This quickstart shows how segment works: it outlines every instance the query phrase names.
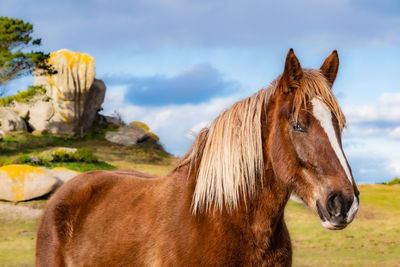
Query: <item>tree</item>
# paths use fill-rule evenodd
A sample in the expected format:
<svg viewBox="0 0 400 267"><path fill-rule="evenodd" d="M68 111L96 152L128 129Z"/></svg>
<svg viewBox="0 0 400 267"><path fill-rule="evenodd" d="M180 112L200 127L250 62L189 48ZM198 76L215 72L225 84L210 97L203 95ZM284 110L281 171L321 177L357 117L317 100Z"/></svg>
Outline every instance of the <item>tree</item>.
<svg viewBox="0 0 400 267"><path fill-rule="evenodd" d="M20 19L17 19L5 17L0 17L0 88L4 87L9 81L32 73L35 68L41 69L43 74L54 73L54 71L47 62L48 54L36 51L26 51L30 48L36 46L40 46L41 42L41 39L33 39L31 35L33 31L33 25Z"/></svg>

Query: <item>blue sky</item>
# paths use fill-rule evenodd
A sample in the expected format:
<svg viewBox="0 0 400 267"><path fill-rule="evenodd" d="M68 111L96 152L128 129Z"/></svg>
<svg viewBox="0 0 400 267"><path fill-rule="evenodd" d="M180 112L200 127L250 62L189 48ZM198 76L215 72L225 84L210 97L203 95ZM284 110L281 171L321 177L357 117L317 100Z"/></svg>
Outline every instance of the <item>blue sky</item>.
<svg viewBox="0 0 400 267"><path fill-rule="evenodd" d="M327 1L323 0L301 1L175 0L106 1L2 0L0 4L0 15L21 18L34 24L34 35L42 38L42 49L49 52L65 48L91 54L96 60L96 77L104 80L107 86L107 93L103 111L106 115L118 111L127 122L134 120L144 121L161 137L161 141L168 150L178 156L183 154L190 145L196 132L205 126L223 110L233 103L267 85L282 72L285 57L289 48L293 47L303 67L318 68L334 48L339 51L340 67L334 90L348 120L348 126L343 137L344 149L351 165L357 182L383 182L400 175L400 82L400 2L396 0L347 0ZM11 83L8 87L10 92L25 88L32 80L31 76Z"/></svg>

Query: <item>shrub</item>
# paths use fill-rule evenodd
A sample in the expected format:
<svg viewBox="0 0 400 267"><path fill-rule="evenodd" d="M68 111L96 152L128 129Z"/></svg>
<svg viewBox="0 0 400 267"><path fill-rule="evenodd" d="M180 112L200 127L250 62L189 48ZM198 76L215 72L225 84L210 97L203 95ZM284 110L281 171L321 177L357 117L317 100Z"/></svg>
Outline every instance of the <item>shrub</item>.
<svg viewBox="0 0 400 267"><path fill-rule="evenodd" d="M44 163L51 162L54 160L54 156L52 151L47 150L45 151L44 151L38 154L38 158L39 158L41 162L46 162Z"/></svg>
<svg viewBox="0 0 400 267"><path fill-rule="evenodd" d="M54 151L53 156L53 162L68 162L73 161L71 155L72 154L67 152L64 150L61 149Z"/></svg>
<svg viewBox="0 0 400 267"><path fill-rule="evenodd" d="M11 96L7 96L3 98L0 98L0 106L7 106L11 104L14 100L18 102L27 102L32 99L35 95L40 94L44 94L46 93L46 89L42 86L29 86L27 90L18 92L16 95Z"/></svg>
<svg viewBox="0 0 400 267"><path fill-rule="evenodd" d="M15 164L23 164L30 163L31 161L31 159L29 155L23 154L19 154L17 157L12 160L12 163Z"/></svg>
<svg viewBox="0 0 400 267"><path fill-rule="evenodd" d="M76 161L89 163L93 163L98 162L98 161L97 157L93 154L93 151L87 148L81 147L83 148L79 148L76 152L73 153L73 157L75 160Z"/></svg>
<svg viewBox="0 0 400 267"><path fill-rule="evenodd" d="M397 177L395 178L386 184L391 185L400 185L400 178Z"/></svg>
<svg viewBox="0 0 400 267"><path fill-rule="evenodd" d="M53 157L52 162L77 162L94 163L98 162L98 161L97 157L93 154L93 151L87 148L82 147L78 149L74 152L69 152L62 149L59 149L53 152Z"/></svg>

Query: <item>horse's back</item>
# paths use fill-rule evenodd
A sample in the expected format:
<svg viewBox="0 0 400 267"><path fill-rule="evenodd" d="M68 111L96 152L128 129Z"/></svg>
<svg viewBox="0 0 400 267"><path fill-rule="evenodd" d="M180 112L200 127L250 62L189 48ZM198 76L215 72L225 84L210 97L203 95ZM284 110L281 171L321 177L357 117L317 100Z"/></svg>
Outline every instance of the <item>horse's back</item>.
<svg viewBox="0 0 400 267"><path fill-rule="evenodd" d="M140 172L128 170L116 170L114 171L93 171L81 174L74 178L58 189L48 202L40 222L37 238L36 259L36 266L53 266L86 265L93 261L99 262L98 258L105 255L96 255L97 251L108 251L108 253L118 253L118 248L107 244L135 245L130 236L126 237L123 229L131 227L135 228L126 230L135 231L135 235L143 236L147 230L140 226L148 220L155 219L150 217L154 214L147 211L153 210L159 207L157 196L162 180ZM113 264L113 262L107 262L106 264Z"/></svg>

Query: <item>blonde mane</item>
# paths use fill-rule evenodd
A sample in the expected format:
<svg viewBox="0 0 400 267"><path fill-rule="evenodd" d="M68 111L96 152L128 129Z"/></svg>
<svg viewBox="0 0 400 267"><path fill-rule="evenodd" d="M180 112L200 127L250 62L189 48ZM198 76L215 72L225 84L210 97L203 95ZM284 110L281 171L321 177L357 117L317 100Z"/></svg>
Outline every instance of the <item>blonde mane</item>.
<svg viewBox="0 0 400 267"><path fill-rule="evenodd" d="M257 182L261 183L264 175L264 165L262 131L262 113L267 110L270 98L276 90L280 76L267 88L259 91L253 95L236 103L217 117L212 123L210 127L202 130L188 152L182 159L176 168L189 164L189 175L196 178L196 185L192 201L192 213L207 211L211 209L222 211L224 207L230 212L237 208L240 198L245 202L247 196L252 196L256 189ZM312 97L319 97L331 110L341 129L345 126L345 120L337 101L331 91L330 85L319 70L303 69L304 78L302 83L295 93L293 105L293 111L296 116Z"/></svg>

